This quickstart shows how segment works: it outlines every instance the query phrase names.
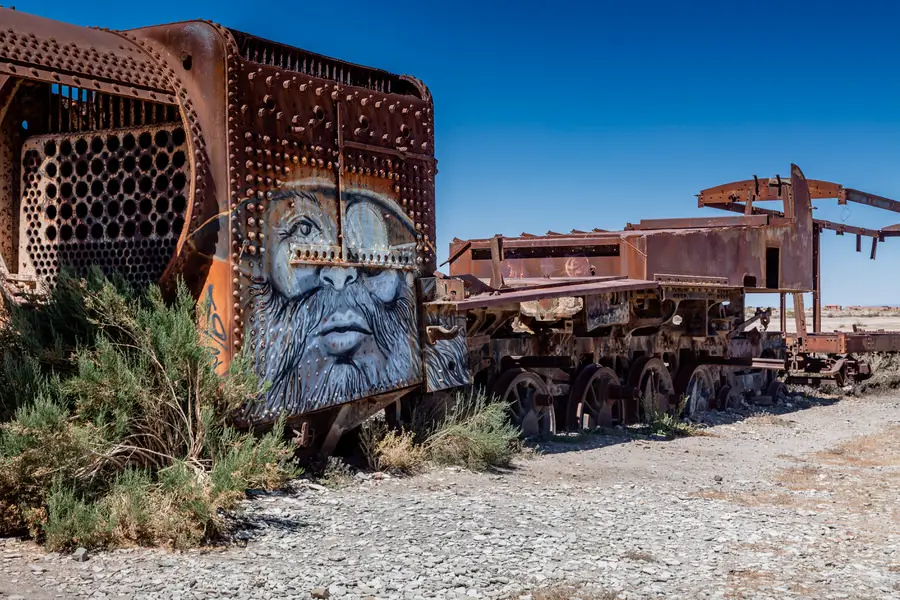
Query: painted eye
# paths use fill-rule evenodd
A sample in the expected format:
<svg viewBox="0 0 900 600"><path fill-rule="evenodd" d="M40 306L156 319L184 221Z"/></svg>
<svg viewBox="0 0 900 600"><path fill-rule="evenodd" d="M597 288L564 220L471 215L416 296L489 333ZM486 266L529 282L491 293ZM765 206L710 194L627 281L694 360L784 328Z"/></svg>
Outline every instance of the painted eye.
<svg viewBox="0 0 900 600"><path fill-rule="evenodd" d="M303 236L307 236L311 233L312 229L312 224L307 221L301 221L298 225L298 230Z"/></svg>

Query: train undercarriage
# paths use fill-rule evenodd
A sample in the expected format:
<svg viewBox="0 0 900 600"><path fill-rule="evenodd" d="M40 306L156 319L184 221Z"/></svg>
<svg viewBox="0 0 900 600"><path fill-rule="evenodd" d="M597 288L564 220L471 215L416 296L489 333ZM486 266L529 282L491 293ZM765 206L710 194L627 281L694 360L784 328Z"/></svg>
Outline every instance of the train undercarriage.
<svg viewBox="0 0 900 600"><path fill-rule="evenodd" d="M526 436L548 435L560 431L587 430L643 421L655 412L694 415L728 406L744 398L767 404L784 395L783 385L774 375L784 363L779 357L781 336L746 327L743 291L708 281L681 282L677 285L632 281L618 277L558 282L552 287L525 281L502 291L486 290L488 297L461 303L466 313L465 337L474 381L510 406L511 414ZM463 295L462 280L445 279L444 286L456 286L456 294ZM767 322L766 315L753 318L752 323Z"/></svg>

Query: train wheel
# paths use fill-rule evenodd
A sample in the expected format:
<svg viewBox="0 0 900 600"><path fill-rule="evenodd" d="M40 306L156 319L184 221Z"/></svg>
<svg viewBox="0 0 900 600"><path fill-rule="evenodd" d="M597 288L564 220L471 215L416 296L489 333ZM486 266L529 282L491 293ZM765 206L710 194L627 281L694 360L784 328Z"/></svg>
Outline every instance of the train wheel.
<svg viewBox="0 0 900 600"><path fill-rule="evenodd" d="M719 390L715 397L715 410L725 411L728 407L728 402L732 387L730 385L724 384Z"/></svg>
<svg viewBox="0 0 900 600"><path fill-rule="evenodd" d="M501 376L494 386L494 392L509 408L513 422L521 428L524 437L536 437L556 434L556 423L555 410L546 384L540 376L524 369L516 368L508 371Z"/></svg>
<svg viewBox="0 0 900 600"><path fill-rule="evenodd" d="M685 411L687 415L692 416L698 415L709 410L711 406L715 406L716 401L715 392L715 382L711 371L708 366L703 365L699 365L692 372L684 393L686 397Z"/></svg>
<svg viewBox="0 0 900 600"><path fill-rule="evenodd" d="M579 374L572 388L568 401L568 410L567 429L571 431L581 429L589 430L599 427L607 427L622 423L624 415L624 401L619 397L615 398L611 388L620 386L619 376L611 368L593 364L584 368Z"/></svg>
<svg viewBox="0 0 900 600"><path fill-rule="evenodd" d="M638 395L638 418L643 421L651 411L665 412L669 411L669 399L674 393L674 385L671 375L663 361L657 358L653 358L642 362L639 371L635 368L634 377L631 382Z"/></svg>

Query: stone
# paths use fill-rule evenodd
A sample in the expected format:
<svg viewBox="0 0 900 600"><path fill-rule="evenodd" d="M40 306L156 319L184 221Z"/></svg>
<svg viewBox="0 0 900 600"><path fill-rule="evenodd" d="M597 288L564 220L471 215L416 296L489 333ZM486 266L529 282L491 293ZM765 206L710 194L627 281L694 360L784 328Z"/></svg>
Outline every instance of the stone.
<svg viewBox="0 0 900 600"><path fill-rule="evenodd" d="M68 555L45 554L31 542L0 538L0 600L12 593L39 598L229 598L233 600L258 600L262 598L402 600L447 600L543 598L542 590L566 590L564 598L638 600L653 598L800 597L817 598L900 597L900 525L884 518L880 537L867 529L873 515L889 515L900 500L900 474L888 467L848 469L838 461L812 472L812 485L786 489L779 477L799 459L815 467L820 454L858 436L873 435L900 424L898 395L813 406L790 415L797 425L787 428L768 419L741 422L756 413L713 413L719 420L707 429L714 436L680 439L670 443L622 443L634 439L624 427L613 436L589 435L515 461L514 468L498 480L495 474L438 468L416 475L322 491L295 482L287 493L253 494L229 520L232 544L177 552L148 548L90 552L90 565L77 565ZM766 592L760 592L758 574L765 574Z"/></svg>
<svg viewBox="0 0 900 600"><path fill-rule="evenodd" d="M89 557L87 549L83 547L78 547L72 554L72 559L78 562L83 562L87 561Z"/></svg>

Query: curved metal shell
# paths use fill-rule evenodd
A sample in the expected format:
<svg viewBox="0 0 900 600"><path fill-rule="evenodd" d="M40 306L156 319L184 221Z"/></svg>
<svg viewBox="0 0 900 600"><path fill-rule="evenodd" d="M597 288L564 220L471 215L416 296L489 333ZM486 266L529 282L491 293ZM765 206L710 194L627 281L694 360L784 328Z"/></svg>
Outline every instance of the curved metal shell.
<svg viewBox="0 0 900 600"><path fill-rule="evenodd" d="M111 31L76 26L0 7L0 74L95 90L154 101L172 103L174 91L162 65L136 44Z"/></svg>

